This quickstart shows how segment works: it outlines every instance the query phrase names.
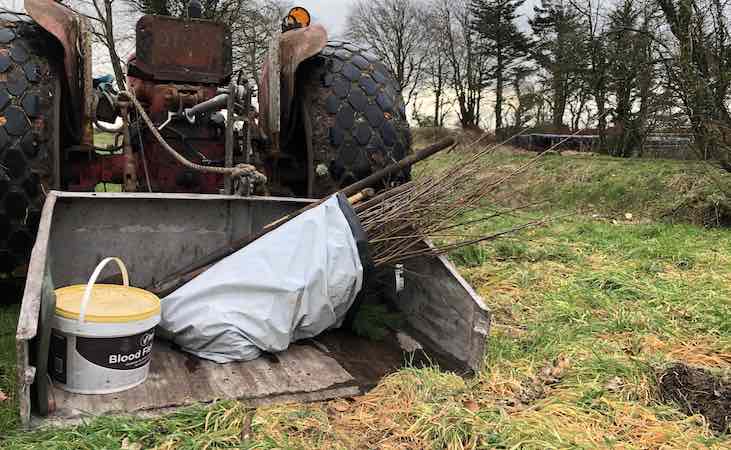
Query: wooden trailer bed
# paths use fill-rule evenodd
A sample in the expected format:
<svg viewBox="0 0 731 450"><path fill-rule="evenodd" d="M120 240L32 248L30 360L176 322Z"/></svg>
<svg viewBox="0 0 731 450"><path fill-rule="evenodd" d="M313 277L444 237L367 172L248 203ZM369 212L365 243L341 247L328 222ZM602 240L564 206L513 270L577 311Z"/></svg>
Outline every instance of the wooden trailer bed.
<svg viewBox="0 0 731 450"><path fill-rule="evenodd" d="M308 402L357 395L372 387L382 376L399 368L406 359L422 358L439 362L443 367L466 374L481 368L490 324L489 310L446 259L416 259L407 265L407 276L405 290L390 295L393 304L404 312L407 325L381 342L368 341L343 330L334 330L312 340L296 343L283 353L248 362L220 365L193 357L160 340L155 345L149 378L143 385L122 393L103 395L70 394L53 387L47 373L50 323L55 307L54 288L84 282L97 262L105 256L118 256L127 263L133 285L142 287L232 240L252 232L287 213L305 206L310 200L283 198L245 198L205 195L74 193L51 192L47 197L29 269L17 331L17 371L21 422L26 426L72 423L80 419L105 414L155 415L172 408L222 399L240 399L254 406L274 402Z"/></svg>

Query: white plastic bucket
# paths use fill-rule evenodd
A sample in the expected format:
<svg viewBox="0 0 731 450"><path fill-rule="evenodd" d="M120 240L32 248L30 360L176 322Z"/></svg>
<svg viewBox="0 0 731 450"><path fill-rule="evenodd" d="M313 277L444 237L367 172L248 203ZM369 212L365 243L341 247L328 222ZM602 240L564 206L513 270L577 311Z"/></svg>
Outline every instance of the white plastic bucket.
<svg viewBox="0 0 731 450"><path fill-rule="evenodd" d="M123 391L141 384L147 379L152 352L154 330L160 320L160 300L152 293L129 286L128 270L120 259L111 257L105 259L97 266L86 285L77 285L56 289L57 304L54 318L49 359L49 370L56 385L66 391L83 394L105 394ZM103 268L111 261L116 262L122 273L124 285L94 285Z"/></svg>

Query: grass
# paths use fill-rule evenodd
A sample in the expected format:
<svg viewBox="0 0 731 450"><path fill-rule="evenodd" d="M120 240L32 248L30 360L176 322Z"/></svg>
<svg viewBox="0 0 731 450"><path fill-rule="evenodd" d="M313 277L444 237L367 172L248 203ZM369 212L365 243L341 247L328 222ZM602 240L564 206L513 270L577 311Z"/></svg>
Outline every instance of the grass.
<svg viewBox="0 0 731 450"><path fill-rule="evenodd" d="M18 406L15 391L16 380L15 367L15 359L16 355L15 346L15 332L19 310L19 306L0 306L0 392L4 394L0 398L7 397L4 401L0 401L0 437L2 430L12 430L15 426Z"/></svg>
<svg viewBox="0 0 731 450"><path fill-rule="evenodd" d="M94 145L97 147L104 148L115 145L115 135L110 133L100 132L94 132Z"/></svg>
<svg viewBox="0 0 731 450"><path fill-rule="evenodd" d="M94 132L94 145L100 148L105 148L110 147L115 145L115 135L110 133L100 132ZM95 188L95 192L122 192L122 185L118 184L110 183L99 183Z"/></svg>
<svg viewBox="0 0 731 450"><path fill-rule="evenodd" d="M523 203L540 200L548 202L548 210L579 212L583 214L624 218L625 214L632 214L635 220L668 223L690 223L706 226L731 226L731 174L724 174L705 163L688 161L637 159L629 160L604 156L566 155L545 155L540 162L527 173L510 184L510 191L501 194L513 196L512 202ZM492 165L484 174L485 179L506 175L534 157L536 153L501 151L492 156ZM454 161L454 155L441 154L417 168L417 173L438 169Z"/></svg>
<svg viewBox="0 0 731 450"><path fill-rule="evenodd" d="M490 307L494 318L483 371L468 380L434 367L408 367L385 378L377 387L363 397L302 405L281 405L251 409L236 401L189 408L158 419L100 418L73 428L25 433L8 431L0 446L12 449L61 448L184 448L410 448L414 449L511 448L730 448L731 437L714 435L701 416L686 417L676 407L658 402L655 391L657 371L675 360L731 373L731 231L722 228L708 229L664 215L664 203L677 195L672 181L686 170L676 162L615 160L566 156L548 158L546 164L519 182L524 200L550 195L550 204L526 213L529 217L579 211L568 218L526 232L518 238L463 249L450 257ZM0 359L0 389L11 389L12 364ZM7 405L0 404L0 429L11 430L15 423ZM482 227L483 231L507 227L525 218L509 217ZM497 155L501 167L517 164L525 155ZM16 309L0 311L0 324L12 323ZM449 155L431 164L448 164Z"/></svg>

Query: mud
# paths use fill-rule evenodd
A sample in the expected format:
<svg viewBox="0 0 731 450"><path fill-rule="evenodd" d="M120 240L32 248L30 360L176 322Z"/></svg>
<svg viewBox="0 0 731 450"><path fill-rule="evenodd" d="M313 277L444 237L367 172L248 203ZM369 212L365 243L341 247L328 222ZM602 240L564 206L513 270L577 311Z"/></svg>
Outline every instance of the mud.
<svg viewBox="0 0 731 450"><path fill-rule="evenodd" d="M718 433L731 433L731 378L715 375L708 371L700 368L695 368L679 363L668 368L659 375L659 394L663 402L676 404L686 415L700 414L705 417L711 429Z"/></svg>
<svg viewBox="0 0 731 450"><path fill-rule="evenodd" d="M417 367L424 362L423 353L410 354L404 351L400 347L395 334L391 333L381 341L373 341L355 335L347 330L340 329L328 331L314 340L324 347L329 355L338 361L340 365L354 377L360 387L367 390L375 386L385 376L398 370L408 363Z"/></svg>

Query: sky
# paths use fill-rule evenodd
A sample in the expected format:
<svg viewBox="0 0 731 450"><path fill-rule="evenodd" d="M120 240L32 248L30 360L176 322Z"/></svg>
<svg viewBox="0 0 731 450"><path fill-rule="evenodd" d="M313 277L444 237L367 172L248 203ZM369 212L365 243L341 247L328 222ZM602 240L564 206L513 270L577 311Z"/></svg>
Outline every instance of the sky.
<svg viewBox="0 0 731 450"><path fill-rule="evenodd" d="M313 22L320 23L325 26L331 38L341 35L344 31L347 14L350 6L355 3L355 0L293 0L294 5L305 7L313 17Z"/></svg>
<svg viewBox="0 0 731 450"><path fill-rule="evenodd" d="M343 32L348 9L351 4L355 3L355 0L293 0L293 4L304 7L309 10L315 22L322 23L328 30L332 36L337 36ZM14 10L18 10L23 4L23 0L0 0L0 7Z"/></svg>
<svg viewBox="0 0 731 450"><path fill-rule="evenodd" d="M290 0L293 5L305 7L311 13L314 23L319 23L325 26L331 39L341 37L345 31L346 21L349 9L358 0ZM6 8L12 10L18 10L22 8L23 0L0 0L0 8ZM527 14L530 14L533 4L537 3L541 0L529 0L520 8L523 15L520 20L523 27L527 21ZM107 73L111 71L107 64L102 63L95 68L95 72L102 72Z"/></svg>
<svg viewBox="0 0 731 450"><path fill-rule="evenodd" d="M23 0L0 0L0 8L3 8L15 11L19 10L19 9L23 4Z"/></svg>
<svg viewBox="0 0 731 450"><path fill-rule="evenodd" d="M357 2L354 0L293 0L294 5L305 7L311 14L315 22L323 24L328 31L330 38L338 37L344 32L347 14L350 6ZM522 26L527 26L527 15L532 13L532 8L534 4L538 4L540 0L528 0L522 6L519 11L524 15L519 20Z"/></svg>
<svg viewBox="0 0 731 450"><path fill-rule="evenodd" d="M357 0L292 0L293 4L307 8L310 12L315 22L323 24L328 31L331 38L341 36L345 28L346 19L349 8ZM0 7L16 10L23 5L23 0L0 0ZM528 0L523 7L524 12L528 12L530 8L526 7L535 3L535 0Z"/></svg>
<svg viewBox="0 0 731 450"><path fill-rule="evenodd" d="M330 38L340 37L344 31L347 14L350 6L355 3L355 0L291 0L293 5L305 7L311 13L314 22L323 24L328 31ZM0 8L6 8L12 10L17 10L22 9L23 4L23 0L0 0Z"/></svg>

